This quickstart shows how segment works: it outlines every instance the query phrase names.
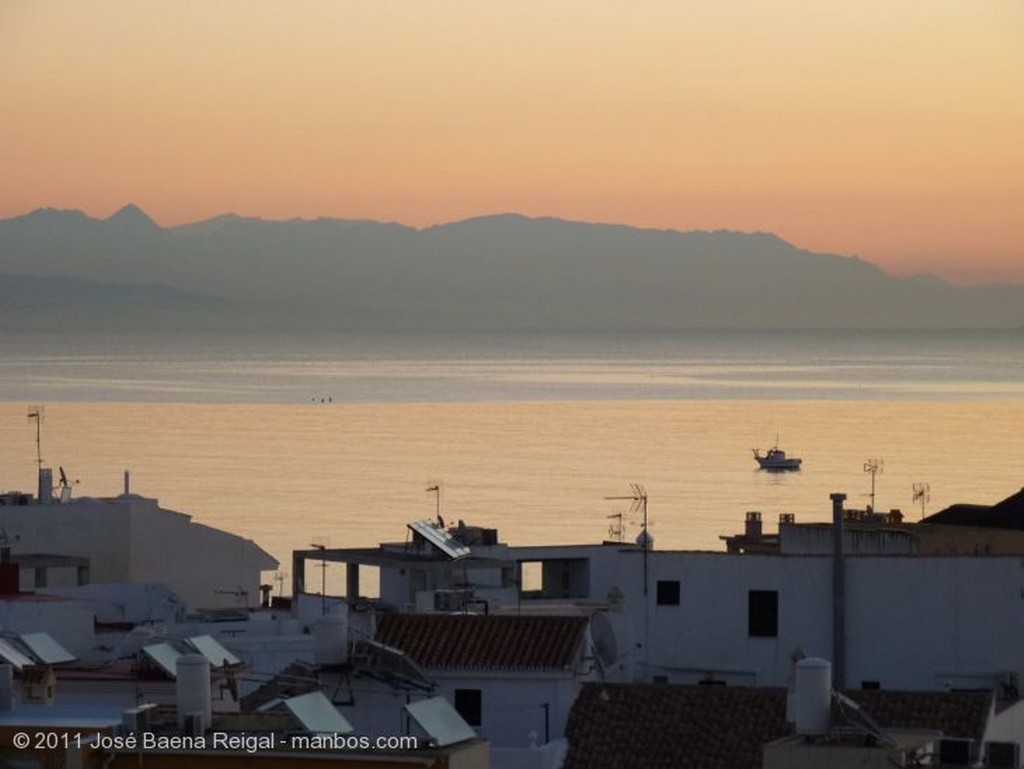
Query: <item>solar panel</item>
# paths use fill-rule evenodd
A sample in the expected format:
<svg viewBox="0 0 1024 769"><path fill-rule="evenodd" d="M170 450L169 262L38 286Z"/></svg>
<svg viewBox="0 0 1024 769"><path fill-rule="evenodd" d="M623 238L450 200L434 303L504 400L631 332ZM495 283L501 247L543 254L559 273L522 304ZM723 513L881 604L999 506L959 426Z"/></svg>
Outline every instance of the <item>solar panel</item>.
<svg viewBox="0 0 1024 769"><path fill-rule="evenodd" d="M442 747L477 737L474 731L447 700L440 696L418 702L408 704L404 706L409 714L426 733L430 736L437 746Z"/></svg>
<svg viewBox="0 0 1024 769"><path fill-rule="evenodd" d="M460 543L443 529L430 520L422 520L407 524L409 528L421 536L446 555L454 560L471 555L471 549Z"/></svg>
<svg viewBox="0 0 1024 769"><path fill-rule="evenodd" d="M176 679L177 674L176 665L178 658L183 655L169 644L165 642L143 646L141 651L147 656L165 672L171 677Z"/></svg>
<svg viewBox="0 0 1024 769"><path fill-rule="evenodd" d="M51 665L74 661L78 659L47 633L43 632L23 634L19 637L25 645L42 663Z"/></svg>
<svg viewBox="0 0 1024 769"><path fill-rule="evenodd" d="M11 664L16 670L20 670L25 667L33 666L37 663L19 651L6 640L0 639L0 658Z"/></svg>
<svg viewBox="0 0 1024 769"><path fill-rule="evenodd" d="M306 730L313 733L332 733L347 734L355 731L353 726L343 717L321 691L315 691L307 694L289 698L284 700L284 704L301 723Z"/></svg>
<svg viewBox="0 0 1024 769"><path fill-rule="evenodd" d="M215 639L208 635L187 638L187 642L210 662L211 667L220 667L240 664L240 660Z"/></svg>

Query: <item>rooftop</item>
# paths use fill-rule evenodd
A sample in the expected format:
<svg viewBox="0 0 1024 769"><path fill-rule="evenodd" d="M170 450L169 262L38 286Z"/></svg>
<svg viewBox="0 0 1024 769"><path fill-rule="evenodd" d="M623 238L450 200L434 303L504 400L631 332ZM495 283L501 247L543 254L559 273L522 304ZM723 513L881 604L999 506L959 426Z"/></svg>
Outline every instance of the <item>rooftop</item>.
<svg viewBox="0 0 1024 769"><path fill-rule="evenodd" d="M786 721L786 690L778 688L620 684L586 684L574 705L565 731L570 745L564 769L631 769L688 769L760 769L764 744L787 736L792 731ZM884 728L925 729L941 731L947 736L981 739L990 709L991 694L982 692L906 692L865 690L846 692Z"/></svg>
<svg viewBox="0 0 1024 769"><path fill-rule="evenodd" d="M588 620L581 616L501 616L422 614L387 614L378 619L376 641L402 650L421 667L428 669L555 671L572 669L581 646Z"/></svg>

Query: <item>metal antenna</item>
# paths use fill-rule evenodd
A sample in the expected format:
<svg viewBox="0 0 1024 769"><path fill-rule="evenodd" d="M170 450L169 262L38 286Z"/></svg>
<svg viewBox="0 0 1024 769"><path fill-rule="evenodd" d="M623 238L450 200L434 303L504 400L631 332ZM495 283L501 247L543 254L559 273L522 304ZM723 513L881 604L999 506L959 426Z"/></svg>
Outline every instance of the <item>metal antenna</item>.
<svg viewBox="0 0 1024 769"><path fill-rule="evenodd" d="M44 420L44 410L42 406L38 405L29 405L27 415L29 421L35 421L36 429L37 459L38 466L41 470L43 461L41 455L41 425Z"/></svg>
<svg viewBox="0 0 1024 769"><path fill-rule="evenodd" d="M876 475L883 472L884 460L871 458L864 463L863 470L871 475L871 485L870 500L871 512L875 511L875 485Z"/></svg>
<svg viewBox="0 0 1024 769"><path fill-rule="evenodd" d="M613 537L616 541L620 543L623 541L624 529L624 524L623 520L624 516L623 512L620 512L605 516L609 519L616 519L615 523L609 525L608 532L610 537Z"/></svg>
<svg viewBox="0 0 1024 769"><path fill-rule="evenodd" d="M283 594L283 585L285 581L288 576L288 572L276 572L274 576L274 580L277 584L278 591L278 595L280 598Z"/></svg>
<svg viewBox="0 0 1024 769"><path fill-rule="evenodd" d="M921 518L924 517L926 503L930 501L930 484L926 483L914 483L912 486L912 499L914 503L920 501L921 505Z"/></svg>
<svg viewBox="0 0 1024 769"><path fill-rule="evenodd" d="M326 550L329 543L329 539L324 537L317 537L316 540L324 540L321 542L313 542L310 546L320 551L321 555L321 562L320 567L322 571L321 586L321 616L326 616L326 570L328 565L326 559Z"/></svg>
<svg viewBox="0 0 1024 769"><path fill-rule="evenodd" d="M426 489L428 493L433 492L435 495L435 512L437 525L443 529L445 525L440 512L440 498L441 494L440 483L438 483Z"/></svg>
<svg viewBox="0 0 1024 769"><path fill-rule="evenodd" d="M628 500L632 502L630 512L635 513L642 510L642 518L641 533L639 540L643 549L643 564L644 572L643 595L648 595L648 553L649 549L648 518L648 496L646 490L641 484L634 483L629 485L632 493L627 496L606 496L606 500Z"/></svg>

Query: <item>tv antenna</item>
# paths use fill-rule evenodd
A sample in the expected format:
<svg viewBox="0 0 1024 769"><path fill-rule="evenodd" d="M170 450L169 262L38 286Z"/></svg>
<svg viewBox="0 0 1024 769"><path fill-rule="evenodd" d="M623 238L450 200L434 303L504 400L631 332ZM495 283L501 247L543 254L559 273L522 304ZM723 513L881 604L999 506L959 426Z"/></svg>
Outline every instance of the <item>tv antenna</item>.
<svg viewBox="0 0 1024 769"><path fill-rule="evenodd" d="M278 595L280 598L283 594L283 586L285 581L288 576L288 572L275 572L274 576L274 580L277 584Z"/></svg>
<svg viewBox="0 0 1024 769"><path fill-rule="evenodd" d="M924 517L926 503L930 501L930 485L927 483L914 483L912 486L912 499L915 503L920 501L921 505L921 518Z"/></svg>
<svg viewBox="0 0 1024 769"><path fill-rule="evenodd" d="M624 496L609 496L604 498L608 500L627 500L632 502L630 513L642 512L641 533L637 541L641 546L643 551L643 559L644 577L643 592L646 597L648 593L648 557L651 541L648 531L649 526L648 515L648 496L646 490L641 484L633 483L630 487L632 494Z"/></svg>
<svg viewBox="0 0 1024 769"><path fill-rule="evenodd" d="M437 525L442 529L445 527L445 523L440 511L441 483L436 483L425 490L427 493L433 492L435 495L435 512Z"/></svg>
<svg viewBox="0 0 1024 769"><path fill-rule="evenodd" d="M616 519L615 523L609 524L608 533L615 541L620 543L623 541L624 531L624 515L621 511L607 516L607 519Z"/></svg>
<svg viewBox="0 0 1024 769"><path fill-rule="evenodd" d="M326 558L326 550L329 545L329 538L325 537L314 537L315 541L309 546L318 550L321 556L321 562L319 566L321 570L321 616L326 616L327 611L326 604L326 571L328 566Z"/></svg>
<svg viewBox="0 0 1024 769"><path fill-rule="evenodd" d="M871 474L870 509L872 513L875 509L875 499L876 475L883 472L884 460L873 458L865 461L863 468L864 472Z"/></svg>
<svg viewBox="0 0 1024 769"><path fill-rule="evenodd" d="M36 431L37 457L38 468L42 469L41 444L41 425L44 420L44 408L39 405L29 405L27 412L28 422L35 421Z"/></svg>

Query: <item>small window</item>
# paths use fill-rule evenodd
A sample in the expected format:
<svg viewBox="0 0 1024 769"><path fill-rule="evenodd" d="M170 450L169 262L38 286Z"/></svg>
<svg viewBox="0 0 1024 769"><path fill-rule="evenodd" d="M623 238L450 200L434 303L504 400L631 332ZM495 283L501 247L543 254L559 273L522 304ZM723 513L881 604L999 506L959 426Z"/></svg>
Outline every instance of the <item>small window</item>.
<svg viewBox="0 0 1024 769"><path fill-rule="evenodd" d="M656 590L656 601L657 605L676 606L680 605L680 582L676 580L658 580Z"/></svg>
<svg viewBox="0 0 1024 769"><path fill-rule="evenodd" d="M862 680L861 685L861 689L866 690L880 690L881 688L880 681L876 680Z"/></svg>
<svg viewBox="0 0 1024 769"><path fill-rule="evenodd" d="M456 710L462 717L468 725L475 727L480 727L482 723L482 692L478 689L454 689L454 706Z"/></svg>
<svg viewBox="0 0 1024 769"><path fill-rule="evenodd" d="M748 594L748 636L753 637L778 637L778 592L773 590L751 590Z"/></svg>

